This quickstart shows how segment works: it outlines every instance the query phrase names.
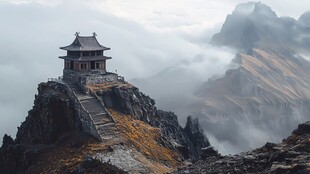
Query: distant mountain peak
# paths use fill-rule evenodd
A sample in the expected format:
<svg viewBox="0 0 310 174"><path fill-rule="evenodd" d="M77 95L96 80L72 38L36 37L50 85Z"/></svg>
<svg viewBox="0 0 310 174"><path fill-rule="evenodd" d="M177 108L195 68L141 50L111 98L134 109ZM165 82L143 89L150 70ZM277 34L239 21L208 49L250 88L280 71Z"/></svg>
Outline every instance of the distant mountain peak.
<svg viewBox="0 0 310 174"><path fill-rule="evenodd" d="M233 47L244 51L250 53L253 48L266 48L281 49L283 48L293 50L300 50L307 51L310 40L309 28L310 24L310 12L307 12L302 15L298 21L289 17L283 17L279 18L273 10L268 6L260 2L250 2L237 5L232 14L228 15L222 27L221 31L212 37L212 43L218 45L223 45Z"/></svg>
<svg viewBox="0 0 310 174"><path fill-rule="evenodd" d="M260 2L248 2L246 3L242 3L236 6L235 10L233 11L232 15L242 15L246 16L251 15L265 16L272 17L277 17L276 13L268 6Z"/></svg>
<svg viewBox="0 0 310 174"><path fill-rule="evenodd" d="M304 25L310 26L310 10L302 14L300 18L298 19L298 23L299 22Z"/></svg>

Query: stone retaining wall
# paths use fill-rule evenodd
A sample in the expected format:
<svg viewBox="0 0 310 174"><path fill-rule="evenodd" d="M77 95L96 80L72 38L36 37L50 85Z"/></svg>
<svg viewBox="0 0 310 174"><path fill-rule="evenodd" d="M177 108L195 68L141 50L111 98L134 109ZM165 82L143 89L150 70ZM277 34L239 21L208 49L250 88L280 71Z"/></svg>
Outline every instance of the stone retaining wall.
<svg viewBox="0 0 310 174"><path fill-rule="evenodd" d="M54 83L58 84L59 87L64 89L72 102L74 103L74 108L75 106L76 113L81 122L83 131L90 134L99 140L101 140L100 136L98 133L96 128L90 115L81 104L75 93L64 83L54 82L48 82L50 83Z"/></svg>
<svg viewBox="0 0 310 174"><path fill-rule="evenodd" d="M101 84L105 82L112 82L122 80L118 75L114 73L110 73L101 71L80 72L64 69L63 72L63 78L64 80L68 80L74 83L83 84L81 85L96 84Z"/></svg>

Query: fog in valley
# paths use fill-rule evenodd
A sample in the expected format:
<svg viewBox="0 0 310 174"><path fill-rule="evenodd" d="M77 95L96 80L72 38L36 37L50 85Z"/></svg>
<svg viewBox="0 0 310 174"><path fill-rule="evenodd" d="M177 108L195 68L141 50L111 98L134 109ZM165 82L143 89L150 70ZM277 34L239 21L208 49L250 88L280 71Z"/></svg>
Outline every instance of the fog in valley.
<svg viewBox="0 0 310 174"><path fill-rule="evenodd" d="M49 77L57 77L62 75L63 61L57 57L66 54L58 47L69 45L74 39L74 33L79 31L81 35L90 35L95 32L100 43L112 49L105 54L113 58L107 62L107 69L112 72L116 71L128 81L136 85L143 92L156 100L157 108L174 111L179 117L180 122L184 125L185 117L191 113L188 107L198 99L195 95L197 88L209 80L222 77L228 69L232 69L237 66L231 62L238 50L227 47L221 47L210 44L211 39L214 34L219 32L227 14L231 13L237 4L246 1L238 0L222 0L214 2L208 2L201 0L190 1L184 0L179 1L173 0L168 2L161 0L156 2L137 0L132 1L110 0L101 1L97 0L86 1L82 0L1 0L0 5L0 19L1 23L0 32L0 78L1 82L0 91L0 138L6 133L14 137L21 122L25 120L27 113L32 107L38 83L47 81ZM266 0L261 1L271 6L279 16L291 16L298 19L301 14L307 10L308 2L287 0L279 2L274 0ZM220 149L220 152L229 153L237 151L234 146L216 138L211 134L207 132L212 145ZM222 137L231 137L230 132L221 132ZM260 130L253 130L253 135L259 136ZM241 123L232 126L240 127Z"/></svg>

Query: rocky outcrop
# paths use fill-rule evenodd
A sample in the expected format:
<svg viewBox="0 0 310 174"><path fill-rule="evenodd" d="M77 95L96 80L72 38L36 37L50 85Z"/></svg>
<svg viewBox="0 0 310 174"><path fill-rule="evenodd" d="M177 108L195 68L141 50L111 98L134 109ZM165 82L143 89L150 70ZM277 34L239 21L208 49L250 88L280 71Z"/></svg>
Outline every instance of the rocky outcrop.
<svg viewBox="0 0 310 174"><path fill-rule="evenodd" d="M57 141L58 138L67 132L72 132L80 130L80 123L75 114L75 110L74 106L70 100L64 89L60 88L59 86L52 83L41 83L38 88L38 93L35 97L34 105L32 110L30 110L26 119L18 129L16 137L16 143L29 144L51 144Z"/></svg>
<svg viewBox="0 0 310 174"><path fill-rule="evenodd" d="M197 161L196 163L188 167L181 168L177 171L172 173L256 173L271 174L294 173L299 174L310 173L310 122L303 123L305 124L300 124L296 130L288 138L284 139L282 143L278 144L271 143L267 143L262 147L258 149L238 155L230 156L224 156L218 155L210 156L204 160Z"/></svg>
<svg viewBox="0 0 310 174"><path fill-rule="evenodd" d="M102 100L105 104L105 106L109 108L113 108L125 114L130 115L135 118L146 122L151 123L155 116L156 116L156 112L155 101L149 97L140 92L139 89L133 86L129 85L118 85L111 88L110 88L99 90L98 89L97 94Z"/></svg>
<svg viewBox="0 0 310 174"><path fill-rule="evenodd" d="M187 138L189 139L189 143L188 144L193 161L200 159L201 150L202 148L206 148L210 146L210 144L203 132L204 132L202 128L200 127L199 123L198 118L193 119L190 115L187 119L187 122L185 127L184 130L185 133Z"/></svg>
<svg viewBox="0 0 310 174"><path fill-rule="evenodd" d="M307 51L309 40L309 30L307 30L309 26L309 13L307 12L302 15L299 20L289 17L278 17L272 9L266 5L260 2L250 2L246 3L242 3L236 6L235 10L231 14L227 16L226 20L222 27L221 31L213 36L212 43L216 44L229 46L248 51L255 47L265 48L278 48L295 49Z"/></svg>
<svg viewBox="0 0 310 174"><path fill-rule="evenodd" d="M310 64L308 60L304 59L303 55L307 55L310 35L309 33L307 20L309 15L306 12L297 22L295 19L287 17L278 17L274 11L266 5L260 2L249 2L237 5L232 14L228 15L225 22L222 27L221 31L213 36L212 41L215 44L237 48L238 52L232 62L233 68L227 70L224 75L216 78L211 78L198 88L195 93L199 100L191 105L193 109L192 113L196 113L202 117L199 118L203 128L209 133L214 136L219 143L223 143L225 147L219 150L225 153L237 153L261 146L265 141L279 141L288 135L297 125L310 119L310 91L308 87L310 84L309 80L310 76Z"/></svg>
<svg viewBox="0 0 310 174"><path fill-rule="evenodd" d="M128 172L123 171L120 169L108 163L102 163L101 161L91 158L85 158L81 164L77 167L75 169L72 173L75 174L83 174L87 173L98 174L106 173L117 174L128 174Z"/></svg>
<svg viewBox="0 0 310 174"><path fill-rule="evenodd" d="M199 124L198 119L193 119L192 117L188 117L186 127L182 128L179 124L177 117L174 113L158 110L155 106L155 101L149 97L139 91L139 89L133 86L129 85L119 85L108 89L98 90L97 93L102 100L108 108L113 108L125 114L131 115L135 118L148 123L153 126L160 128L162 132L164 138L168 138L170 142L174 143L165 145L171 148L176 148L182 155L186 159L190 159L194 161L200 159L200 152L201 148L210 146L210 144Z"/></svg>
<svg viewBox="0 0 310 174"><path fill-rule="evenodd" d="M292 54L283 54L276 51L269 51L258 49L253 49L253 54L238 54L234 60L240 67L228 70L224 76L216 79L210 79L197 90L196 95L201 99L192 104L193 112L201 113L200 121L203 128L209 133L215 136L216 139L221 142L227 142L236 149L228 153L238 153L258 146L267 141L279 141L290 133L298 124L309 120L310 109L310 91L308 87L310 84L309 80L310 76L310 63L298 56ZM261 139L255 137L259 133Z"/></svg>
<svg viewBox="0 0 310 174"><path fill-rule="evenodd" d="M33 109L29 111L29 114L26 119L18 129L17 136L15 140L8 136L4 137L2 146L0 149L0 173L39 173L46 171L60 173L82 173L84 172L99 173L103 171L121 173L150 173L154 172L165 173L170 171L175 167L181 165L183 159L199 160L200 147L205 147L210 145L199 125L197 120L190 117L186 128L182 128L179 124L176 115L170 112L161 111L156 109L154 100L140 92L137 88L126 83L115 84L111 86L105 85L98 90L94 96L100 98L116 120L115 126L111 127L109 131L114 132L114 137L103 142L94 139L82 126L81 119L79 116L80 108L76 105L68 93L66 86L62 83L52 82L41 83L38 88L38 94L35 98ZM123 159L129 159L124 167Z"/></svg>
<svg viewBox="0 0 310 174"><path fill-rule="evenodd" d="M187 120L187 122L185 128L182 128L178 123L177 116L173 113L159 110L158 109L157 114L159 116L159 120L156 121L155 124L156 127L160 127L165 137L169 137L174 144L173 144L183 156L186 159L190 159L193 161L200 159L201 148L207 147L211 146L201 127L200 126L197 118L193 119L190 115Z"/></svg>
<svg viewBox="0 0 310 174"><path fill-rule="evenodd" d="M53 83L40 83L38 89L38 95L35 96L34 106L28 113L26 119L19 128L15 140L5 134L3 140L3 144L0 150L0 173L22 173L35 162L38 155L47 145L54 144L63 136L80 131L80 123L75 114L75 109L69 98L66 94L65 90L56 85L51 84Z"/></svg>

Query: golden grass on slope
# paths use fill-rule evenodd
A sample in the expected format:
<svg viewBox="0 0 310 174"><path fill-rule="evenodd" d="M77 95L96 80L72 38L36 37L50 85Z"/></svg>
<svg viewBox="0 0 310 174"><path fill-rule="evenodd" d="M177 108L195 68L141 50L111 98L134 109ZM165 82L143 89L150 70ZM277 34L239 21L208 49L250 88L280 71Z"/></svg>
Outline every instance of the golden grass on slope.
<svg viewBox="0 0 310 174"><path fill-rule="evenodd" d="M94 92L101 90L104 90L112 88L116 86L123 87L125 87L130 88L134 86L126 82L104 82L106 83L98 84L90 84L86 86L89 89Z"/></svg>
<svg viewBox="0 0 310 174"><path fill-rule="evenodd" d="M29 169L28 172L31 173L49 174L54 173L69 173L73 171L76 167L80 165L85 157L96 153L102 151L110 151L110 144L104 144L95 140L91 138L84 138L82 143L80 147L74 147L69 144L63 145L58 145L47 149L38 156L38 162Z"/></svg>
<svg viewBox="0 0 310 174"><path fill-rule="evenodd" d="M160 138L160 130L149 125L148 124L138 120L134 120L131 116L125 115L116 111L109 109L109 110L116 120L117 122L116 128L117 127L123 137L140 152L150 159L155 161L169 166L170 167L174 168L180 165L179 157L177 153L171 150L160 145L158 141Z"/></svg>

